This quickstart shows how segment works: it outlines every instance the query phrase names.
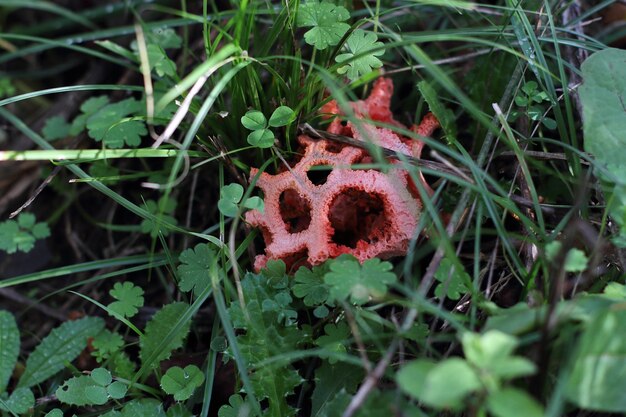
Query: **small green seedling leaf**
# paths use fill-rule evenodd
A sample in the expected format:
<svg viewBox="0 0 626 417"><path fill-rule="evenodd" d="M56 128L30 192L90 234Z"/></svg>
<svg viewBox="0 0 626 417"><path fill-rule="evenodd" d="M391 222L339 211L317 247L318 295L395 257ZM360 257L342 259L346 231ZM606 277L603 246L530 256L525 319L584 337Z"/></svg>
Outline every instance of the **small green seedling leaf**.
<svg viewBox="0 0 626 417"><path fill-rule="evenodd" d="M284 126L290 123L294 120L296 115L294 111L290 107L286 106L280 106L274 111L270 117L269 122L269 126L274 127L279 127Z"/></svg>
<svg viewBox="0 0 626 417"><path fill-rule="evenodd" d="M154 44L148 44L147 46L148 58L150 66L150 69L154 69L158 76L161 77L165 76L174 77L176 76L176 64L169 58L164 50L160 45Z"/></svg>
<svg viewBox="0 0 626 417"><path fill-rule="evenodd" d="M88 386L84 387L84 394L86 399L92 404L98 405L102 405L107 402L109 397L106 388L102 386L97 385L93 386Z"/></svg>
<svg viewBox="0 0 626 417"><path fill-rule="evenodd" d="M333 299L342 300L349 298L351 302L359 305L368 302L370 299L383 297L387 292L387 286L396 282L397 278L395 274L391 271L393 266L388 262L383 262L379 259L375 258L367 260L361 265L354 257L343 255L330 262L330 272L324 276L325 283L330 286L330 295Z"/></svg>
<svg viewBox="0 0 626 417"><path fill-rule="evenodd" d="M204 243L201 243L192 248L187 249L181 253L179 259L181 263L177 269L179 280L178 285L181 291L187 292L192 290L196 297L210 285L209 269L216 259L216 255L209 245Z"/></svg>
<svg viewBox="0 0 626 417"><path fill-rule="evenodd" d="M263 113L257 110L249 110L241 119L241 123L246 129L255 131L258 130L263 129L267 127L267 120Z"/></svg>
<svg viewBox="0 0 626 417"><path fill-rule="evenodd" d="M184 401L190 398L194 391L204 383L204 375L198 367L194 365L188 365L183 369L177 366L169 368L166 373L161 379L161 388L168 394L173 395L176 401Z"/></svg>
<svg viewBox="0 0 626 417"><path fill-rule="evenodd" d="M42 130L42 135L46 140L51 141L62 139L69 136L71 125L61 116L54 116L47 119L44 126Z"/></svg>
<svg viewBox="0 0 626 417"><path fill-rule="evenodd" d="M134 285L132 282L126 281L122 283L115 283L113 288L109 292L110 295L118 301L113 302L108 305L108 308L113 311L124 317L132 317L138 312L138 308L143 307L144 303L144 299L143 296L144 292L142 288Z"/></svg>
<svg viewBox="0 0 626 417"><path fill-rule="evenodd" d="M337 45L350 27L345 21L349 19L350 15L347 9L341 6L337 6L327 1L319 2L315 0L309 0L299 6L297 16L297 27L312 27L304 36L305 42L320 50L324 50L329 46Z"/></svg>
<svg viewBox="0 0 626 417"><path fill-rule="evenodd" d="M45 222L36 223L36 219L34 215L30 213L22 213L18 216L17 221L13 220L6 220L0 224L0 250L6 251L9 255L18 251L25 252L29 252L34 247L36 240L42 239L50 236L50 230Z"/></svg>
<svg viewBox="0 0 626 417"><path fill-rule="evenodd" d="M265 148L269 148L273 146L275 137L274 134L271 130L265 128L263 129L255 130L248 135L247 140L248 143L253 146L264 149Z"/></svg>
<svg viewBox="0 0 626 417"><path fill-rule="evenodd" d="M346 41L347 52L337 55L335 61L340 64L344 64L337 69L338 74L346 74L349 79L353 81L357 80L363 75L370 73L374 69L382 67L382 61L377 58L385 52L382 48L383 43L377 41L377 34L370 32L366 32L360 29L356 29Z"/></svg>

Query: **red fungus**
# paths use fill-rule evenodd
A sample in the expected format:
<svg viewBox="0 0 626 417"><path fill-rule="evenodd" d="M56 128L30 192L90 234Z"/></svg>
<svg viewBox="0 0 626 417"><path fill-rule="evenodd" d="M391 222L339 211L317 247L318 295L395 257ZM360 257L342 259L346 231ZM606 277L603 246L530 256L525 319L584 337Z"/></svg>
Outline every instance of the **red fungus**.
<svg viewBox="0 0 626 417"><path fill-rule="evenodd" d="M416 188L405 169L391 169L384 173L373 169L351 169L352 164L371 162L371 158L365 150L324 140L315 140L303 134L298 139L305 154L288 170L272 175L262 172L256 184L264 191L265 213L253 210L246 213L246 219L252 226L261 228L266 245L265 254L257 256L254 263L255 270L263 269L268 259L280 259L286 262L288 268L316 265L344 253L351 254L361 261L374 257L386 258L406 254L408 245L416 229L422 207ZM336 115L328 128L329 132L349 136L359 140L371 140L384 147L419 158L423 147L423 142L402 137L390 130L362 122L357 126L341 120L342 115L336 102L332 101L322 107L322 113ZM349 103L357 119L376 121L402 127L393 117L390 108L393 85L390 79L381 78L375 84L370 96L365 100ZM421 123L411 129L422 136L430 136L439 125L435 117L429 113ZM430 188L421 176L420 181L430 193ZM251 179L258 173L258 169L251 169Z"/></svg>

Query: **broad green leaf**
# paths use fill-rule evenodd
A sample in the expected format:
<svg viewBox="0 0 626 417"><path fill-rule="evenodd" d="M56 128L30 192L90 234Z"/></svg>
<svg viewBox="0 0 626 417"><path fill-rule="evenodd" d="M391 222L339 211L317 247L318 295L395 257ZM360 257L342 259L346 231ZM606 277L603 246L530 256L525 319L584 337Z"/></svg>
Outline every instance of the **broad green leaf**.
<svg viewBox="0 0 626 417"><path fill-rule="evenodd" d="M178 285L181 291L187 292L193 290L194 295L198 295L210 285L210 280L208 271L211 265L215 260L216 254L207 243L201 243L192 248L187 249L181 253L179 259L181 263L177 269L179 280Z"/></svg>
<svg viewBox="0 0 626 417"><path fill-rule="evenodd" d="M130 318L137 314L139 308L144 306L143 288L136 286L131 281L126 281L122 283L115 283L113 288L108 292L112 297L117 300L109 304L108 308L122 316Z"/></svg>
<svg viewBox="0 0 626 417"><path fill-rule="evenodd" d="M350 297L350 301L356 304L363 304L374 298L380 298L386 294L388 285L396 282L397 278L395 274L391 271L393 266L388 262L383 262L376 258L366 260L362 265L354 257L343 255L330 262L330 272L324 276L324 282L330 286L330 295L333 299L342 300Z"/></svg>
<svg viewBox="0 0 626 417"><path fill-rule="evenodd" d="M157 367L161 361L169 358L172 351L181 347L190 329L190 322L185 323L181 330L169 341L164 348L157 352L157 349L162 342L164 337L176 323L179 317L184 314L188 306L185 302L176 302L164 306L160 311L156 313L146 326L144 334L140 338L140 359L145 366L147 360L151 360L150 366L153 368Z"/></svg>
<svg viewBox="0 0 626 417"><path fill-rule="evenodd" d="M626 321L626 311L621 308L606 310L598 315L589 323L580 339L577 353L572 362L573 366L566 388L566 395L569 400L581 408L605 412L626 413L626 396L623 391L626 384Z"/></svg>
<svg viewBox="0 0 626 417"><path fill-rule="evenodd" d="M23 387L14 390L8 398L9 399L4 400L4 404L0 401L0 410L9 412L17 414L26 414L29 410L35 406L35 399L34 395L30 389Z"/></svg>
<svg viewBox="0 0 626 417"><path fill-rule="evenodd" d="M269 148L273 146L275 137L273 132L270 130L265 128L263 129L255 130L249 134L247 138L247 142L251 145L260 148Z"/></svg>
<svg viewBox="0 0 626 417"><path fill-rule="evenodd" d="M601 171L596 172L598 176L606 182L605 186L607 194L608 210L610 214L621 229L619 236L615 237L614 243L622 247L626 247L626 232L624 228L626 224L626 137L624 133L626 129L626 108L624 104L626 100L626 51L609 48L592 54L582 65L583 83L579 90L579 94L583 108L584 149L595 157L597 162L606 168L614 177L610 178Z"/></svg>
<svg viewBox="0 0 626 417"><path fill-rule="evenodd" d="M495 417L517 417L521 416L528 417L544 417L544 412L543 407L533 398L525 392L518 389L511 388L507 388L490 393L487 398L487 407L490 413Z"/></svg>
<svg viewBox="0 0 626 417"><path fill-rule="evenodd" d="M347 40L345 45L347 49L347 52L337 55L335 61L340 64L344 64L337 69L338 74L346 74L349 79L353 81L357 80L363 75L367 74L373 70L382 66L382 62L377 57L383 54L384 50L382 49L383 43L377 41L377 35L372 32L366 32L360 29L356 29Z"/></svg>
<svg viewBox="0 0 626 417"><path fill-rule="evenodd" d="M4 310L0 310L0 394L4 392L7 386L16 364L20 348L20 333L14 318L12 314Z"/></svg>
<svg viewBox="0 0 626 417"><path fill-rule="evenodd" d="M409 363L400 370L397 375L397 382L400 388L408 394L428 405L437 409L449 408L456 409L460 407L465 397L472 392L482 388L478 375L465 361L458 358L453 358L436 363L421 359Z"/></svg>
<svg viewBox="0 0 626 417"><path fill-rule="evenodd" d="M44 381L64 368L66 363L74 360L87 345L88 338L97 335L104 327L104 321L97 317L85 317L78 320L65 322L50 332L33 351L27 360L25 369L18 383L18 387L30 387Z"/></svg>
<svg viewBox="0 0 626 417"><path fill-rule="evenodd" d="M184 401L190 398L194 391L203 384L205 377L201 370L196 365L187 365L184 369L177 366L169 368L165 374L161 379L161 386L164 392L174 396L175 401Z"/></svg>
<svg viewBox="0 0 626 417"><path fill-rule="evenodd" d="M257 110L250 110L241 118L241 122L243 126L247 129L252 130L258 130L263 129L267 127L267 120L263 113Z"/></svg>
<svg viewBox="0 0 626 417"><path fill-rule="evenodd" d="M292 122L296 115L294 111L290 107L286 106L280 106L274 111L270 117L269 122L269 126L274 127L279 127L284 126Z"/></svg>
<svg viewBox="0 0 626 417"><path fill-rule="evenodd" d="M305 42L320 50L324 50L329 46L337 45L350 27L345 21L349 19L350 15L347 9L341 6L337 6L329 2L325 1L320 3L316 0L309 0L299 6L297 16L297 27L313 27L304 34Z"/></svg>

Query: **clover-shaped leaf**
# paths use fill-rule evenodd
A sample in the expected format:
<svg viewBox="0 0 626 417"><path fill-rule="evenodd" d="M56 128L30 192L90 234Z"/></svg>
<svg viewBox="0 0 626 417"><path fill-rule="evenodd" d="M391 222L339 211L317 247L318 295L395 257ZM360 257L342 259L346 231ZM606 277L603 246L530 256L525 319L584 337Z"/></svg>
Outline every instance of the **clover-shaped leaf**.
<svg viewBox="0 0 626 417"><path fill-rule="evenodd" d="M198 388L204 381L204 375L196 365L187 365L184 369L177 366L169 368L166 373L161 379L161 388L168 394L173 395L176 401L183 401L189 399L197 387Z"/></svg>
<svg viewBox="0 0 626 417"><path fill-rule="evenodd" d="M330 287L330 296L335 299L342 300L349 298L355 304L363 304L367 302L372 298L379 298L385 295L387 291L387 285L396 282L397 278L395 274L391 272L392 266L390 262L383 262L379 259L375 258L367 260L361 265L354 257L347 255L342 255L331 262L330 267L330 272L324 276L324 280Z"/></svg>
<svg viewBox="0 0 626 417"><path fill-rule="evenodd" d="M247 129L251 130L255 130L264 129L267 125L267 120L263 113L257 110L250 110L241 118L241 122L243 126Z"/></svg>
<svg viewBox="0 0 626 417"><path fill-rule="evenodd" d="M239 209L238 205L244 193L243 187L240 184L234 183L221 187L220 192L220 198L218 201L218 208L220 212L226 216L231 217L237 217Z"/></svg>
<svg viewBox="0 0 626 417"><path fill-rule="evenodd" d="M143 296L144 292L142 288L134 285L132 282L127 281L123 283L115 283L114 288L109 291L110 295L117 300L109 304L108 308L118 314L125 317L133 317L138 311L138 309L144 305L144 300Z"/></svg>
<svg viewBox="0 0 626 417"><path fill-rule="evenodd" d="M248 135L247 140L250 145L260 148L269 148L273 146L275 137L273 132L266 128L263 129L255 130Z"/></svg>
<svg viewBox="0 0 626 417"><path fill-rule="evenodd" d="M347 52L338 55L334 60L340 64L345 63L345 65L339 67L336 71L340 74L346 74L351 81L357 80L362 75L369 73L374 69L382 67L382 61L376 57L383 54L385 50L381 49L384 43L377 41L377 34L370 32L366 32L358 28L351 34L346 43Z"/></svg>
<svg viewBox="0 0 626 417"><path fill-rule="evenodd" d="M274 110L274 111L270 117L269 122L269 126L274 127L279 127L284 126L290 123L294 119L296 115L293 109L287 106L281 106Z"/></svg>
<svg viewBox="0 0 626 417"><path fill-rule="evenodd" d="M349 19L350 15L347 9L325 1L320 3L315 0L309 0L305 3L300 5L298 9L297 22L298 27L313 27L304 34L305 42L320 50L325 50L328 46L337 45L350 27L345 21Z"/></svg>
<svg viewBox="0 0 626 417"><path fill-rule="evenodd" d="M218 210L224 215L228 217L236 217L239 212L239 205L244 193L243 187L239 184L233 183L223 186L220 190L220 198L218 201ZM262 199L258 197L250 197L243 202L242 206L246 208L258 210L262 212L264 209L264 204Z"/></svg>

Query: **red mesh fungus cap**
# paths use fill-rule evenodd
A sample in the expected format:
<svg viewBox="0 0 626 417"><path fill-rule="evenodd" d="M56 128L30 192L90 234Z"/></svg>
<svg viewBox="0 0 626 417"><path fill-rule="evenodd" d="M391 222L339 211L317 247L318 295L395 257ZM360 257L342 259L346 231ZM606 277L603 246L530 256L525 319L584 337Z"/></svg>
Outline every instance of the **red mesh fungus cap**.
<svg viewBox="0 0 626 417"><path fill-rule="evenodd" d="M384 173L373 169L352 169L350 165L373 162L366 150L325 140L315 140L304 134L297 138L304 150L304 156L290 169L275 175L261 173L256 185L264 191L265 213L254 210L245 213L247 222L261 230L266 245L265 254L256 256L254 270L261 270L269 259L283 260L289 269L301 266L313 266L345 253L353 255L361 262L374 257L387 258L406 254L409 243L416 230L422 206L415 186L401 165ZM341 112L336 102L332 101L322 107L322 113L336 115L328 128L329 132L364 140L364 136L381 146L419 158L423 147L423 142L402 137L390 130L365 123L352 124L341 120ZM364 121L373 120L402 127L393 117L390 108L393 85L391 79L379 78L367 99L349 103L356 117ZM433 114L428 114L419 125L410 129L423 136L429 136L440 126ZM430 193L430 188L422 177L420 181ZM251 169L250 177L257 175L258 169ZM390 164L400 164L397 160Z"/></svg>

